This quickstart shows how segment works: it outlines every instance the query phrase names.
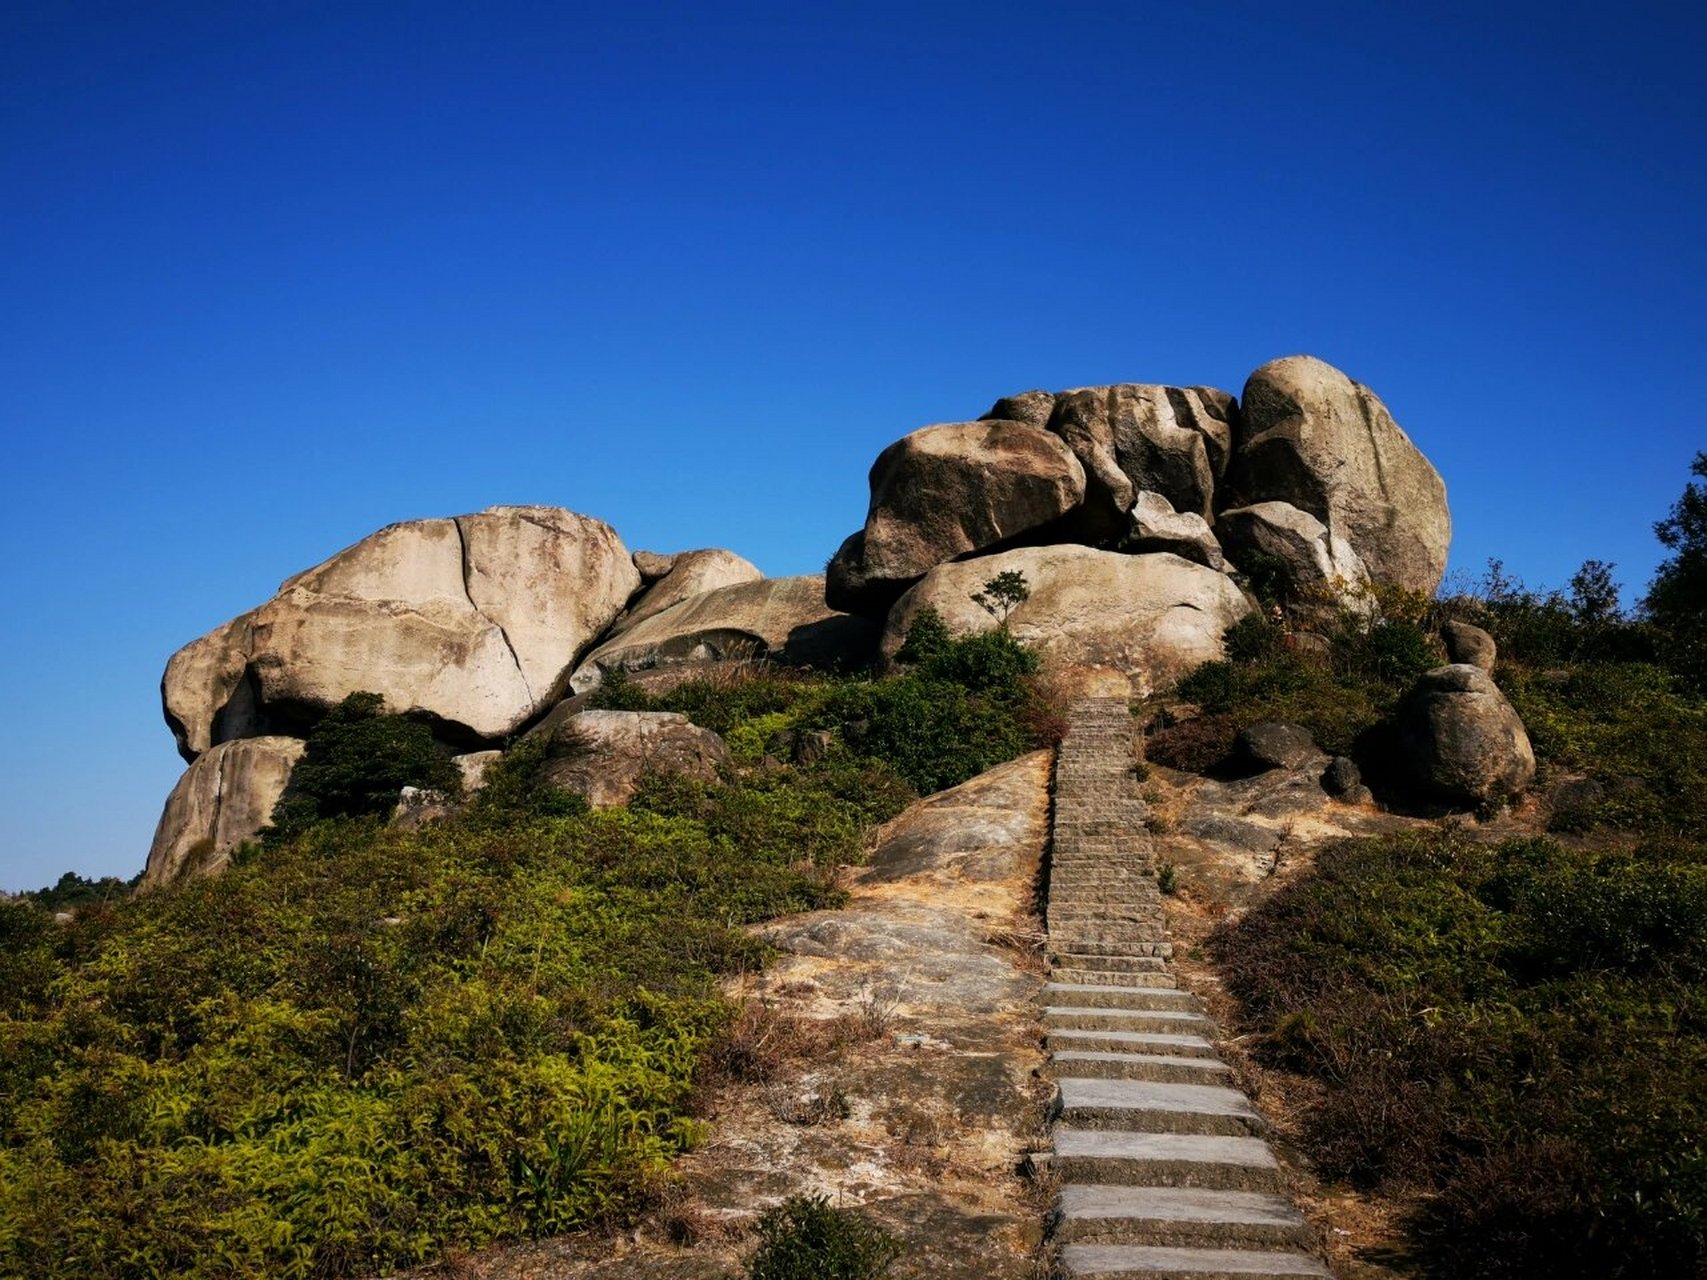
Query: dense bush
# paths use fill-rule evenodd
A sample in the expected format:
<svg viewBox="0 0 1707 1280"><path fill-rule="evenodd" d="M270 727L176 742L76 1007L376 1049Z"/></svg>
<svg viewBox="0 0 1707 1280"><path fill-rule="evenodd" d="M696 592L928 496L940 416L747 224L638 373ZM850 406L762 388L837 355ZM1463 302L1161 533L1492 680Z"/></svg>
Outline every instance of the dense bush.
<svg viewBox="0 0 1707 1280"><path fill-rule="evenodd" d="M428 726L401 716L384 714L384 701L377 693L353 693L329 711L309 732L303 757L296 764L286 791L275 810L273 821L279 837L288 836L321 819L388 814L395 805L402 786L417 786L456 794L460 789L460 775L449 754L435 742Z"/></svg>
<svg viewBox="0 0 1707 1280"><path fill-rule="evenodd" d="M717 994L718 975L759 965L763 954L742 926L770 915L837 902L828 869L857 856L862 826L905 800L851 764L770 771L747 785L648 788L631 810L553 815L523 753L498 771L491 792L458 820L408 833L366 818L321 821L213 878L110 907L88 906L64 927L29 902L0 903L0 1274L63 1277L367 1275L498 1237L557 1231L631 1213L669 1157L696 1140L690 1093L696 1070L730 1015Z"/></svg>
<svg viewBox="0 0 1707 1280"><path fill-rule="evenodd" d="M1343 845L1322 855L1316 868L1216 935L1212 943L1265 1061L1316 1077L1326 1086L1305 1125L1310 1155L1325 1175L1368 1186L1430 1193L1414 1226L1435 1271L1452 1276L1698 1275L1707 1264L1707 1102L1699 1090L1707 1059L1707 848L1677 843L1630 852L1575 853L1545 839L1482 845L1449 833Z"/></svg>
<svg viewBox="0 0 1707 1280"><path fill-rule="evenodd" d="M1237 731L1258 721L1277 720L1304 725L1326 752L1361 755L1360 740L1387 718L1421 673L1445 660L1444 652L1418 619L1414 606L1389 599L1368 608L1348 609L1318 623L1308 638L1255 612L1230 628L1225 639L1227 659L1203 664L1178 683L1174 696L1200 706L1202 716L1180 721L1163 713L1163 723L1150 737L1146 752L1158 763L1203 773L1227 762Z"/></svg>
<svg viewBox="0 0 1707 1280"><path fill-rule="evenodd" d="M757 1227L759 1242L747 1268L748 1280L875 1280L887 1273L902 1251L898 1241L856 1211L834 1208L824 1196L795 1196L761 1216Z"/></svg>

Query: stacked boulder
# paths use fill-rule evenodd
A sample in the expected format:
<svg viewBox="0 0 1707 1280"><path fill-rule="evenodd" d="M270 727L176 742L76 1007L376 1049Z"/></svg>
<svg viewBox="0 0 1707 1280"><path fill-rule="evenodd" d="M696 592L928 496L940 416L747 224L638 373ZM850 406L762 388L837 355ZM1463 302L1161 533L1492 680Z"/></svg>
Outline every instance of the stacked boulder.
<svg viewBox="0 0 1707 1280"><path fill-rule="evenodd" d="M828 567L825 596L831 607L885 621L885 652L897 649L911 620L928 604L962 632L996 624L968 602L970 592L996 573L1023 572L1033 594L1007 618L1015 634L1067 662L1119 668L1142 692L1219 653L1223 632L1252 606L1230 574L1275 576L1295 599L1353 603L1374 583L1431 594L1444 573L1450 530L1444 483L1373 392L1318 359L1296 355L1263 365L1247 380L1241 400L1213 388L1125 384L1007 396L976 422L925 427L885 449L872 466L866 525L843 543Z"/></svg>

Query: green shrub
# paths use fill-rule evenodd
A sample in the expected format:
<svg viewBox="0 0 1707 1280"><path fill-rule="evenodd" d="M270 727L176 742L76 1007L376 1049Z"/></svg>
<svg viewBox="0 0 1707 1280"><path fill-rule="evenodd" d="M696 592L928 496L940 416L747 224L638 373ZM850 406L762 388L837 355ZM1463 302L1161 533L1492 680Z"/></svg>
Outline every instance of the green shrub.
<svg viewBox="0 0 1707 1280"><path fill-rule="evenodd" d="M824 1196L795 1196L760 1217L757 1227L759 1244L747 1267L748 1280L873 1280L886 1274L903 1251L897 1239L855 1211L836 1209Z"/></svg>
<svg viewBox="0 0 1707 1280"><path fill-rule="evenodd" d="M272 823L282 837L325 818L388 814L395 806L402 786L431 788L454 795L460 792L460 775L448 752L436 744L428 727L404 717L385 714L383 699L376 693L360 692L351 694L329 711L307 735L307 746L274 813Z"/></svg>

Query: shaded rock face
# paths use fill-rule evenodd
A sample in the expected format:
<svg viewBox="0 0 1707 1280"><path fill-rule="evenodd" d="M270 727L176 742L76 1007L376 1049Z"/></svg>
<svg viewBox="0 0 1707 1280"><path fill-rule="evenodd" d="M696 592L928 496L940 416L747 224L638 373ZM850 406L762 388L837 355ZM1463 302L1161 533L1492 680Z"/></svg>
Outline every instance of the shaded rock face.
<svg viewBox="0 0 1707 1280"><path fill-rule="evenodd" d="M952 633L965 634L992 629L996 620L969 599L989 578L1012 569L1025 574L1031 595L1007 616L1012 635L1058 663L1112 668L1130 677L1139 696L1172 681L1202 662L1221 657L1223 632L1251 609L1249 603L1226 575L1170 554L1128 555L1076 545L1025 548L936 567L902 597L889 616L882 640L883 653L893 658L914 618L927 604L936 608Z"/></svg>
<svg viewBox="0 0 1707 1280"><path fill-rule="evenodd" d="M682 776L715 783L732 764L724 741L714 732L694 725L680 713L595 710L559 717L555 711L533 731L550 737L540 776L551 785L580 795L596 808L626 805L643 775Z"/></svg>
<svg viewBox="0 0 1707 1280"><path fill-rule="evenodd" d="M1400 743L1409 780L1419 789L1445 802L1475 806L1521 794L1535 777L1535 759L1528 735L1518 715L1485 670L1469 664L1456 664L1434 669L1423 676L1400 711Z"/></svg>
<svg viewBox="0 0 1707 1280"><path fill-rule="evenodd" d="M1079 461L1057 435L1024 423L994 420L926 427L895 442L880 454L870 471L871 501L862 537L845 542L827 571L826 598L834 607L855 611L880 611L934 565L967 553L997 545L1054 521L1077 506L1085 496L1085 473Z"/></svg>
<svg viewBox="0 0 1707 1280"><path fill-rule="evenodd" d="M474 515L400 523L381 530L317 566L284 582L274 599L183 648L169 660L161 687L166 717L188 760L222 741L304 724L354 691L381 693L390 712L424 715L451 740L496 741L554 703L575 660L618 615L640 584L640 575L613 529L599 521L551 507L495 507Z"/></svg>
<svg viewBox="0 0 1707 1280"><path fill-rule="evenodd" d="M1229 462L1235 406L1232 396L1212 388L1124 384L1071 390L1056 397L1048 427L1065 441L1086 468L1087 500L1081 516L1084 536L1094 542L1118 535L1139 491L1149 490L1162 494L1176 510L1212 517L1216 484Z"/></svg>
<svg viewBox="0 0 1707 1280"><path fill-rule="evenodd" d="M160 887L191 875L214 874L226 866L233 848L258 834L271 821L271 814L305 748L305 742L288 737L264 736L223 743L203 753L184 773L168 797L150 849L141 885L145 889Z"/></svg>
<svg viewBox="0 0 1707 1280"><path fill-rule="evenodd" d="M1354 549L1314 516L1287 503L1270 501L1222 512L1215 528L1226 554L1248 573L1256 573L1263 564L1274 567L1285 581L1281 584L1298 600L1326 603L1337 599L1355 603L1369 583L1369 572Z"/></svg>
<svg viewBox="0 0 1707 1280"><path fill-rule="evenodd" d="M1316 518L1353 549L1376 581L1431 594L1443 577L1451 527L1443 481L1372 391L1314 357L1292 356L1265 364L1248 378L1235 420L1237 431L1221 504L1225 508L1284 501Z"/></svg>
<svg viewBox="0 0 1707 1280"><path fill-rule="evenodd" d="M824 579L818 575L756 581L699 593L632 625L591 652L569 680L576 695L597 687L610 669L638 671L680 664L740 658L768 658L794 665L828 668L863 663L874 652L878 631L875 622L834 611L824 603Z"/></svg>
<svg viewBox="0 0 1707 1280"><path fill-rule="evenodd" d="M683 552L669 557L665 571L652 580L643 593L612 627L606 639L694 595L724 587L759 581L764 575L754 564L733 553L719 548ZM641 552L633 557L645 580ZM649 567L656 567L662 557L647 561Z"/></svg>

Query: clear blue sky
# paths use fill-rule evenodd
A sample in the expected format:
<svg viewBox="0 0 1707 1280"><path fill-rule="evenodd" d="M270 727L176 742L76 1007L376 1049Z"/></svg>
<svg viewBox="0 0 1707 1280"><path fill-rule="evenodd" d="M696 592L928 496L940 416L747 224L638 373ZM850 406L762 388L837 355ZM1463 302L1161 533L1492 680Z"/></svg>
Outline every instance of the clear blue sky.
<svg viewBox="0 0 1707 1280"><path fill-rule="evenodd" d="M278 581L387 522L508 502L555 503L611 520L631 547L731 546L775 574L814 571L863 516L865 469L882 444L921 424L977 416L1001 393L1122 380L1211 383L1233 390L1264 359L1307 350L1376 388L1449 482L1460 569L1498 555L1529 580L1558 585L1584 557L1611 559L1636 595L1659 555L1649 528L1681 490L1702 430L1707 18L1687 4L961 4L141 3L17 0L0 8L0 390L8 575L0 631L6 728L0 749L0 887L36 887L65 870L133 874L180 765L158 711L157 678L171 650L269 595Z"/></svg>

